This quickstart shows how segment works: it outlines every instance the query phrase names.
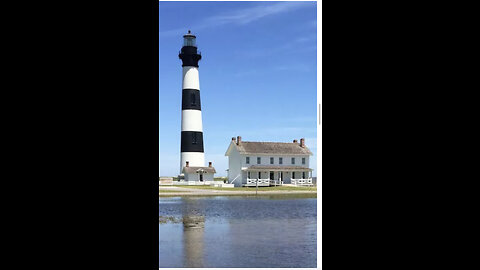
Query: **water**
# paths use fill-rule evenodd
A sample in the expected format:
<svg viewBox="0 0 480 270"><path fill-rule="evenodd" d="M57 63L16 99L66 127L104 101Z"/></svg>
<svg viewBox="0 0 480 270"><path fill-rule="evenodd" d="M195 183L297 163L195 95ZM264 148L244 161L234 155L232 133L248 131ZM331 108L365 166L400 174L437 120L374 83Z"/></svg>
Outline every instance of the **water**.
<svg viewBox="0 0 480 270"><path fill-rule="evenodd" d="M277 267L316 267L316 197L311 195L271 196L177 197L160 198L160 268L186 267L229 268L235 267L252 268Z"/></svg>

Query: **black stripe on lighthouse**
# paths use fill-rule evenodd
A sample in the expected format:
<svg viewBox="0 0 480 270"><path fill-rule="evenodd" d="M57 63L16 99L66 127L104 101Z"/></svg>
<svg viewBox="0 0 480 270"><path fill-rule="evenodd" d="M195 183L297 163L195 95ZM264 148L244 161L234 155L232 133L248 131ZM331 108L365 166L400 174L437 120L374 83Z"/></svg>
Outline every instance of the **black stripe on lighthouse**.
<svg viewBox="0 0 480 270"><path fill-rule="evenodd" d="M193 131L182 131L181 134L181 152L204 152L203 141L203 132Z"/></svg>
<svg viewBox="0 0 480 270"><path fill-rule="evenodd" d="M182 65L183 67L188 66L199 67L197 62L201 59L201 55L197 52L197 47L195 46L183 46L179 54L179 58L181 59L183 64Z"/></svg>
<svg viewBox="0 0 480 270"><path fill-rule="evenodd" d="M182 110L192 109L195 110L201 110L200 93L200 91L196 89L183 89L182 94Z"/></svg>

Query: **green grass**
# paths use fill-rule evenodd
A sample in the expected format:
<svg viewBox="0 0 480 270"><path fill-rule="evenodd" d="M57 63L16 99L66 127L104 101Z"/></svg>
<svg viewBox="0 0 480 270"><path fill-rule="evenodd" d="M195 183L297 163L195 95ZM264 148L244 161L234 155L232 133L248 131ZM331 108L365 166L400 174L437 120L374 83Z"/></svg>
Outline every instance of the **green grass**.
<svg viewBox="0 0 480 270"><path fill-rule="evenodd" d="M265 191L317 191L317 187L298 187L282 186L279 186L275 187L258 187L258 192ZM186 186L179 185L175 187L181 187L197 189L206 190L214 190L233 191L255 191L257 187L244 187L226 188L207 186Z"/></svg>
<svg viewBox="0 0 480 270"><path fill-rule="evenodd" d="M162 193L179 193L184 192L182 193L190 192L192 191L181 190L173 189L175 190L171 189L162 189L160 188L159 192Z"/></svg>

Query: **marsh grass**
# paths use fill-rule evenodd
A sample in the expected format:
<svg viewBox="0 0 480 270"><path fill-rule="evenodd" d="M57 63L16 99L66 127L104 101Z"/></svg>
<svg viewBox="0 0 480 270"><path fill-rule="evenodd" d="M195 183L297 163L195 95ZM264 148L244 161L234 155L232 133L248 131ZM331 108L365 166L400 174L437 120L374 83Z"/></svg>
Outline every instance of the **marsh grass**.
<svg viewBox="0 0 480 270"><path fill-rule="evenodd" d="M275 187L258 187L258 192L265 191L317 191L317 187L300 187L282 186L279 186ZM232 191L255 191L257 187L246 187L224 188L220 187L204 186L176 186L179 187L190 188L194 189L207 190L213 190Z"/></svg>
<svg viewBox="0 0 480 270"><path fill-rule="evenodd" d="M184 221L180 218L176 218L172 216L159 216L159 224L174 223L181 223Z"/></svg>

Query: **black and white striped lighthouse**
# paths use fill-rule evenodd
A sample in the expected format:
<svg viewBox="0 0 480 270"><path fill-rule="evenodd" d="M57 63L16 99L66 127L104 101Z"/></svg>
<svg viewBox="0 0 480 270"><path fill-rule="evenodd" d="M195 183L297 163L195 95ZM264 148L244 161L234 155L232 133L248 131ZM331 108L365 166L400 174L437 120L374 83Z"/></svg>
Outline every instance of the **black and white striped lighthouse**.
<svg viewBox="0 0 480 270"><path fill-rule="evenodd" d="M200 88L199 83L198 62L201 58L201 54L197 50L196 41L196 37L189 29L188 34L183 36L184 42L178 57L182 60L183 75L182 92L182 106L181 129L181 150L180 173L181 174L188 161L190 167L203 167L205 164L204 153L203 134L200 95Z"/></svg>

